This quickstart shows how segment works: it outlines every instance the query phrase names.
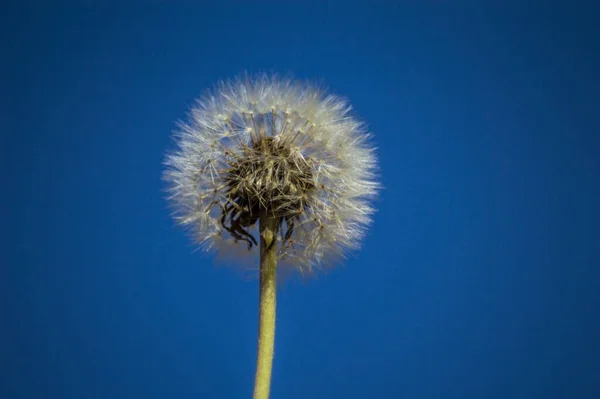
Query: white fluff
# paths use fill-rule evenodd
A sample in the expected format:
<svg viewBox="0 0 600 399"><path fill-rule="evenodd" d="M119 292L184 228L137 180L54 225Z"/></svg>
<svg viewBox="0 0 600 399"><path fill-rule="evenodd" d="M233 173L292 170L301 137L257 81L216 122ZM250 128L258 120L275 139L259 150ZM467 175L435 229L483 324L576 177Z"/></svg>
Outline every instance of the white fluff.
<svg viewBox="0 0 600 399"><path fill-rule="evenodd" d="M220 83L216 89L205 94L190 111L188 121L179 124L174 137L178 148L166 156L166 170L164 174L177 222L191 230L196 241L206 250L215 249L222 253L258 252L258 247L248 252L243 243L237 242L221 224L221 207L227 200L226 187L223 182L224 173L230 166L231 154L241 154L241 150L256 136L269 136L284 143L303 158L310 159L316 189L311 192L305 211L296 223L291 243L280 239L277 244L280 263L304 274L311 271L314 266L324 266L343 256L346 250L358 248L374 211L370 203L380 188L376 178L377 161L374 151L368 144L368 134L363 124L351 116L348 102L336 96L325 94L313 86L261 75L255 79L243 78ZM248 230L256 233L258 227L254 226Z"/></svg>

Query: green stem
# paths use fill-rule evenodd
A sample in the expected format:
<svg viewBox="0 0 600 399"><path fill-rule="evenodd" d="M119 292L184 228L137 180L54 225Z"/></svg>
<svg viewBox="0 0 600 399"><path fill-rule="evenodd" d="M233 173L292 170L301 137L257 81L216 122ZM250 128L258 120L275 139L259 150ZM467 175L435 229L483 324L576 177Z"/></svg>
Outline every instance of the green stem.
<svg viewBox="0 0 600 399"><path fill-rule="evenodd" d="M276 309L276 268L277 264L276 243L277 220L263 211L260 216L259 222L260 238L260 284L258 350L254 394L253 399L268 399L270 390L274 345Z"/></svg>

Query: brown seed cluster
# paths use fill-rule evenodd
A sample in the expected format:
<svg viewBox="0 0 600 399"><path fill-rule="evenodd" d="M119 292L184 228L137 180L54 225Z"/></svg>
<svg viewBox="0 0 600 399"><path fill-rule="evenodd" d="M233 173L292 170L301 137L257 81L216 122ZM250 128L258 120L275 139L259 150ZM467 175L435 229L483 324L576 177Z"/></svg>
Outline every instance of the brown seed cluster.
<svg viewBox="0 0 600 399"><path fill-rule="evenodd" d="M261 213L266 213L277 219L277 229L284 241L290 240L294 231L294 224L310 204L310 196L315 188L311 158L305 158L298 151L294 151L289 144L281 142L278 138L261 136L236 153L227 152L229 168L225 171L226 195L226 203L222 208L221 225L237 240L247 241L249 249L258 244L256 239L246 230L257 223Z"/></svg>

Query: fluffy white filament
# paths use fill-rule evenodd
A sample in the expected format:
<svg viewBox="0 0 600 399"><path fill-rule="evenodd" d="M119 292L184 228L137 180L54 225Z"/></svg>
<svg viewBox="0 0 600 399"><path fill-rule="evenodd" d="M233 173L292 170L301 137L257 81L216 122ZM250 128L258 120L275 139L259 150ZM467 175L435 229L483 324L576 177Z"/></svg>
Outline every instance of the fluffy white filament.
<svg viewBox="0 0 600 399"><path fill-rule="evenodd" d="M221 224L222 210L228 200L226 177L233 158L241 156L252 142L268 136L290 149L297 159L306 159L311 168L315 189L302 194L304 209L295 222L291 239L279 239L277 245L281 265L290 266L302 273L310 272L314 266L326 265L359 246L374 210L370 203L380 187L375 176L377 162L374 151L368 144L369 136L363 124L350 115L350 105L341 98L326 94L314 87L291 81L265 76L253 79L243 78L220 83L216 89L205 94L190 111L188 121L180 123L175 135L177 149L167 155L164 177L168 184L169 196L176 220L193 232L194 238L204 249L239 253L257 251L256 245L250 251L245 243L238 240ZM246 229L256 237L257 228L256 224Z"/></svg>

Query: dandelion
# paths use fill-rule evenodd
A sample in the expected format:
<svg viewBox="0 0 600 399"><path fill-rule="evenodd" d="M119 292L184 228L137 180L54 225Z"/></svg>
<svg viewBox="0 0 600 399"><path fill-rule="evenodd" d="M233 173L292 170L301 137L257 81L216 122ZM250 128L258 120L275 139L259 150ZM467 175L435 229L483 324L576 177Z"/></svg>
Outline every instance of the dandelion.
<svg viewBox="0 0 600 399"><path fill-rule="evenodd" d="M195 239L204 249L227 253L242 247L244 253L260 252L260 273L259 342L254 399L269 397L274 341L277 267L307 275L317 267L329 265L344 257L347 251L358 248L374 210L370 204L379 187L375 174L377 163L374 151L368 144L369 136L364 125L350 115L351 107L344 99L326 93L313 86L267 76L251 79L247 77L221 83L201 98L190 111L188 121L180 124L174 138L178 148L167 156L165 175L175 216L178 223L189 228Z"/></svg>

